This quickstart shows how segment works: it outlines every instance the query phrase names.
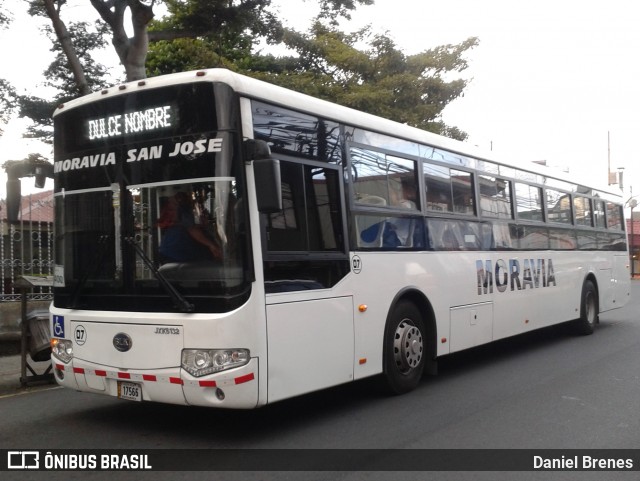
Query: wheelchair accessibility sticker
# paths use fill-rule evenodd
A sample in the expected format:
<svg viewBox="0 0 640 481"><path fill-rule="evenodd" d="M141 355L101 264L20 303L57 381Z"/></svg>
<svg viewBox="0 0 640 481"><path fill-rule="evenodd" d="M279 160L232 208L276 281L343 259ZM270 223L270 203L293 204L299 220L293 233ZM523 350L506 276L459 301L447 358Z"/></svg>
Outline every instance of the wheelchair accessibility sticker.
<svg viewBox="0 0 640 481"><path fill-rule="evenodd" d="M64 324L64 316L58 315L54 315L53 318L53 332L55 337L63 338L65 337Z"/></svg>

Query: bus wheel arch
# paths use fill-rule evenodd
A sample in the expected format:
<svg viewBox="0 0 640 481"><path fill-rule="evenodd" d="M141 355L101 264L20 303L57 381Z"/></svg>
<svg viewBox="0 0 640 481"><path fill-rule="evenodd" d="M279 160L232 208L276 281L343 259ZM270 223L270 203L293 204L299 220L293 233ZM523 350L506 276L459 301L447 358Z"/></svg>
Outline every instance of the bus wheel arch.
<svg viewBox="0 0 640 481"><path fill-rule="evenodd" d="M388 313L384 331L383 348L383 373L388 388L392 393L401 394L414 390L419 383L423 373L435 374L436 335L434 311L427 299L418 290L408 289L398 294L394 300Z"/></svg>
<svg viewBox="0 0 640 481"><path fill-rule="evenodd" d="M588 274L583 282L580 300L580 317L574 321L575 332L580 335L589 335L593 333L596 325L599 321L599 292L597 282L593 274Z"/></svg>

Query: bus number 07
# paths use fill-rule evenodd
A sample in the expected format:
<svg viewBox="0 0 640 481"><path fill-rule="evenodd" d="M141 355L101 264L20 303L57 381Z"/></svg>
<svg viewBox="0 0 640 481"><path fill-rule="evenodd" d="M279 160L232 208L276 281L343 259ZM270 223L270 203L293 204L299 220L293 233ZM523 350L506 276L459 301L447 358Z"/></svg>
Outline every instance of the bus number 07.
<svg viewBox="0 0 640 481"><path fill-rule="evenodd" d="M360 257L356 255L352 259L352 269L355 274L359 274L361 272L362 266L362 262Z"/></svg>
<svg viewBox="0 0 640 481"><path fill-rule="evenodd" d="M82 326L77 326L75 329L75 340L78 345L83 345L86 341L87 337L85 328Z"/></svg>

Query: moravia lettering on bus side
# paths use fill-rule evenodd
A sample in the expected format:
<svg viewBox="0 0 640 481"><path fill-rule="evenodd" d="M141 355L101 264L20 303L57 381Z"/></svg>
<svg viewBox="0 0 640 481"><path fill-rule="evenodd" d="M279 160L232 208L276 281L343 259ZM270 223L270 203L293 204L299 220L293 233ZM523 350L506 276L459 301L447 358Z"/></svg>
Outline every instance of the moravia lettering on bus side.
<svg viewBox="0 0 640 481"><path fill-rule="evenodd" d="M536 288L556 286L556 278L552 259L532 259L526 258L522 260L514 259L507 260L499 259L494 263L490 260L476 260L478 295L494 293L494 285L498 292L504 292L508 289L512 291L523 290L528 287L532 289Z"/></svg>

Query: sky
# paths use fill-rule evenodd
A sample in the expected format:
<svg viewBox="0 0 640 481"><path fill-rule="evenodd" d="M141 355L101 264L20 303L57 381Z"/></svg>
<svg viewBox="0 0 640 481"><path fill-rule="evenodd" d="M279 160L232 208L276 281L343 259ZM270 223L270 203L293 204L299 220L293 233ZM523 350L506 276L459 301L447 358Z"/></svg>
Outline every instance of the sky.
<svg viewBox="0 0 640 481"><path fill-rule="evenodd" d="M369 23L377 32L387 32L408 55L444 44L457 44L472 36L479 37L479 46L466 53L469 68L460 75L470 80L463 97L455 100L445 108L442 119L468 133L468 142L499 157L522 163L545 160L548 165L569 171L572 176L587 182L606 186L608 165L615 171L624 170L624 199L640 194L640 153L636 147L640 125L640 90L637 85L640 77L640 18L632 0L610 0L606 2L586 2L575 0L539 0L535 2L517 2L510 0L376 0L373 6L357 8L351 22L341 24L344 30L355 29ZM0 35L0 43L16 47L2 50L0 76L12 80L18 89L31 90L41 88L42 72L50 60L46 58L47 45L32 19L16 18L14 25ZM0 141L0 161L24 157L35 148L18 138L23 125L15 120ZM301 0L273 0L282 17L298 28L305 23L299 16L312 12L313 0L306 0L307 8L301 8ZM83 10L80 0L69 0L77 14L96 18L90 8ZM118 73L117 60L112 52L114 70ZM1 196L5 185L0 185Z"/></svg>

